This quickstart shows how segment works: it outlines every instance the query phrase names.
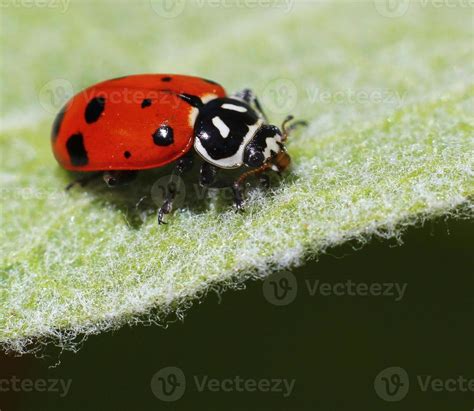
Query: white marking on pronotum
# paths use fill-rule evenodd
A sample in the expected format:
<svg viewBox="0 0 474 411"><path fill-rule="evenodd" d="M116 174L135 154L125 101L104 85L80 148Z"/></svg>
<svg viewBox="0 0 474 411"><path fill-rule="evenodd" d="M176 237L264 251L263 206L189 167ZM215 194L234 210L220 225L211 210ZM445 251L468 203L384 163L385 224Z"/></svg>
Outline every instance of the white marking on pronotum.
<svg viewBox="0 0 474 411"><path fill-rule="evenodd" d="M271 156L271 151L277 153L280 151L280 147L277 143L277 139L275 135L274 137L267 137L265 141L266 145L266 147L264 151L264 155L266 159L270 158Z"/></svg>
<svg viewBox="0 0 474 411"><path fill-rule="evenodd" d="M227 138L230 132L230 130L228 126L217 116L212 119L212 121L213 125L218 129L220 133L223 138Z"/></svg>
<svg viewBox="0 0 474 411"><path fill-rule="evenodd" d="M245 136L239 148L235 154L229 157L217 160L212 159L208 154L201 142L199 138L195 138L194 145L195 149L202 158L211 164L215 165L221 168L230 169L241 167L243 164L243 153L245 148L254 136L256 132L261 126L263 124L263 120L258 120L255 124L249 126L249 130Z"/></svg>
<svg viewBox="0 0 474 411"><path fill-rule="evenodd" d="M188 119L188 123L191 128L194 128L195 123L198 115L199 114L199 110L197 108L193 107L191 107L191 108Z"/></svg>
<svg viewBox="0 0 474 411"><path fill-rule="evenodd" d="M195 122L199 113L198 109L194 107L191 107L191 108L188 119L188 123L190 127L194 128ZM209 93L207 94L206 94L201 97L201 101L205 104L210 101L219 97L215 94Z"/></svg>
<svg viewBox="0 0 474 411"><path fill-rule="evenodd" d="M205 104L212 100L216 99L218 96L216 94L208 93L201 97L201 101Z"/></svg>
<svg viewBox="0 0 474 411"><path fill-rule="evenodd" d="M227 103L222 105L222 108L225 109L231 110L239 112L247 112L247 108L240 106L232 104Z"/></svg>

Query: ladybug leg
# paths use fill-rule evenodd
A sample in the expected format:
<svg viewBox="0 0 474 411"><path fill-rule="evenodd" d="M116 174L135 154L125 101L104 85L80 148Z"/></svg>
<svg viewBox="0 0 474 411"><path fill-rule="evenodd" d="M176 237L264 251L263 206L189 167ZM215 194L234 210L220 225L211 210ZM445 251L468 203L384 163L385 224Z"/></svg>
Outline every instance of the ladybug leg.
<svg viewBox="0 0 474 411"><path fill-rule="evenodd" d="M262 173L259 177L259 181L263 188L267 190L270 188L270 177L266 174Z"/></svg>
<svg viewBox="0 0 474 411"><path fill-rule="evenodd" d="M168 185L168 189L166 198L163 204L160 208L158 212L158 225L165 224L167 223L163 220L165 215L171 213L173 205L173 201L176 195L175 185L172 180L174 176L182 176L185 172L191 170L193 163L193 152L191 151L183 157L179 159L174 169Z"/></svg>
<svg viewBox="0 0 474 411"><path fill-rule="evenodd" d="M243 90L238 92L234 94L234 97L241 99L247 103L254 106L256 110L262 119L264 119L268 124L268 119L257 97L254 92L250 89L245 89Z"/></svg>
<svg viewBox="0 0 474 411"><path fill-rule="evenodd" d="M244 195L244 183L247 178L251 176L255 176L262 177L264 172L272 168L272 164L268 163L264 163L261 167L244 173L233 183L232 188L234 196L234 205L238 211L244 211L244 206L245 202ZM268 176L262 178L267 182Z"/></svg>
<svg viewBox="0 0 474 411"><path fill-rule="evenodd" d="M244 199L244 195L242 186L239 181L240 180L238 180L233 183L232 188L233 193L234 197L234 206L236 207L237 211L239 211L243 212L244 210L244 203L245 203Z"/></svg>
<svg viewBox="0 0 474 411"><path fill-rule="evenodd" d="M199 182L201 186L210 186L215 180L215 179L217 172L217 168L209 163L207 162L203 162L200 169L200 177Z"/></svg>
<svg viewBox="0 0 474 411"><path fill-rule="evenodd" d="M99 178L102 174L102 172L96 172L84 176L73 181L66 186L65 190L68 191L72 188L77 185L79 185L82 187L86 186L89 182L95 180L93 179Z"/></svg>

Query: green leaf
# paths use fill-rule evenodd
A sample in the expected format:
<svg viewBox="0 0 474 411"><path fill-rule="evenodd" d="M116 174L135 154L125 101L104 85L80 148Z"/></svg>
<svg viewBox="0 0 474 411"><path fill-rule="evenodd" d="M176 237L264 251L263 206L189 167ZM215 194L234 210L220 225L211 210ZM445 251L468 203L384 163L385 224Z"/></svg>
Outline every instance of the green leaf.
<svg viewBox="0 0 474 411"><path fill-rule="evenodd" d="M398 237L405 226L436 216L454 213L472 216L474 143L473 28L469 13L461 7L441 8L411 4L399 15L377 3L263 3L257 8L230 6L213 7L207 2L189 2L171 18L156 0L125 4L121 2L66 3L67 9L6 7L2 9L1 122L1 187L0 340L5 348L21 352L51 340L70 348L77 335L88 335L143 320L160 321L169 313L182 313L191 300L213 290L236 286L246 279L262 277L275 270L295 266L331 247L354 238L363 242L372 236ZM310 122L309 127L292 135L288 146L294 166L268 193L254 185L249 189L246 213L234 213L228 191L202 193L193 174L180 189L185 197L166 226L157 226L156 213L159 185L170 172L170 168L145 172L130 186L109 191L99 183L65 192L64 187L73 177L57 166L50 149L49 132L54 114L71 92L106 78L139 72L185 73L211 78L225 85L229 91L250 87L256 91L276 125L290 112ZM290 5L290 11L277 5Z"/></svg>

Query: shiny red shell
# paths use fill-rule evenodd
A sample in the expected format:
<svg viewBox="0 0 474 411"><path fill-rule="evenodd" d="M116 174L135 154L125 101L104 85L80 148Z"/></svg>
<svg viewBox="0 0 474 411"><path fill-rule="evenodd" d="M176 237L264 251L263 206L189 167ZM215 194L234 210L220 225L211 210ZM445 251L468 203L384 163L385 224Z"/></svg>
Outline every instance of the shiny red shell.
<svg viewBox="0 0 474 411"><path fill-rule="evenodd" d="M191 149L194 141L193 129L198 110L178 95L182 94L199 97L204 103L214 98L226 96L225 90L218 84L201 78L188 76L167 74L144 74L123 77L102 82L92 86L75 95L61 110L54 121L52 132L52 146L54 155L61 166L68 170L83 171L118 170L135 170L159 167L178 159ZM160 138L160 130L172 130L172 143L169 139L162 143L153 136Z"/></svg>

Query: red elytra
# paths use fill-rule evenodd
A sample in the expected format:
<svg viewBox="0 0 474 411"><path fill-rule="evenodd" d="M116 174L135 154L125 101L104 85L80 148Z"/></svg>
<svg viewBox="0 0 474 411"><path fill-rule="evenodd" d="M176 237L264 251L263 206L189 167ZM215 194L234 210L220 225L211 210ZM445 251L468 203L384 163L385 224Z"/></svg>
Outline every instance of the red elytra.
<svg viewBox="0 0 474 411"><path fill-rule="evenodd" d="M105 81L94 85L77 94L65 105L56 118L52 132L53 153L60 165L66 169L76 171L123 170L138 170L159 167L170 163L186 154L192 148L194 139L193 126L198 110L179 96L184 94L198 97L204 102L215 98L227 96L225 90L218 84L205 79L190 76L167 74L143 74L129 76Z"/></svg>

